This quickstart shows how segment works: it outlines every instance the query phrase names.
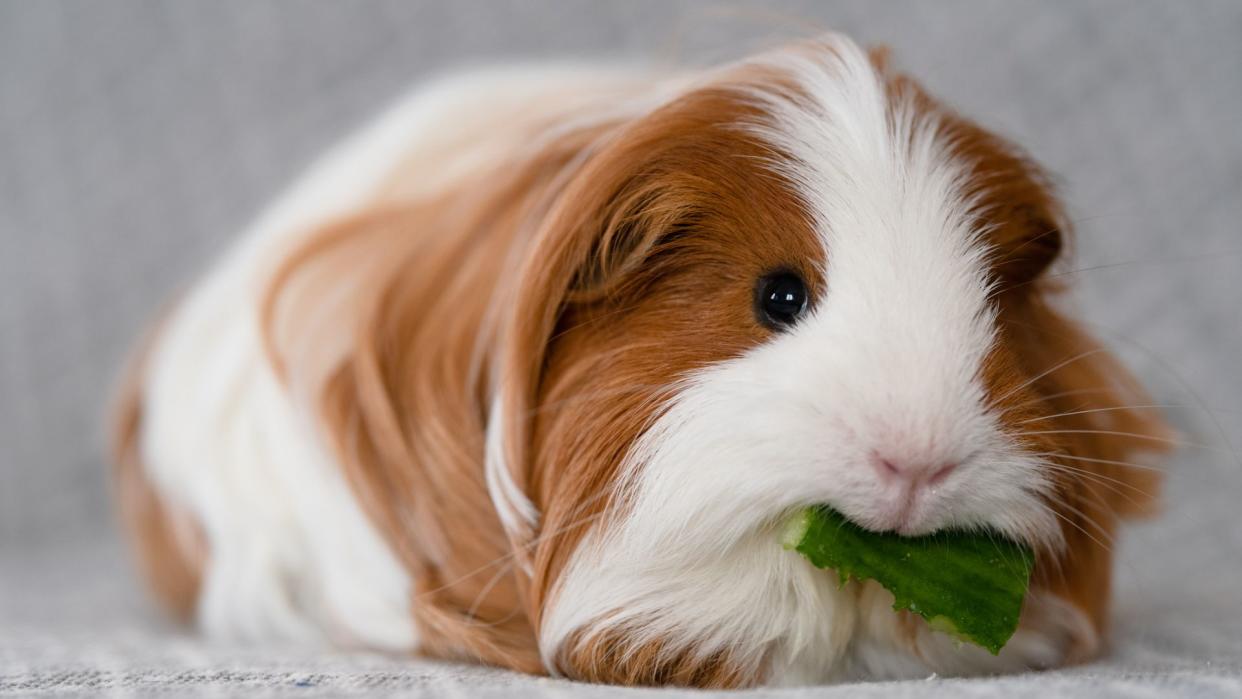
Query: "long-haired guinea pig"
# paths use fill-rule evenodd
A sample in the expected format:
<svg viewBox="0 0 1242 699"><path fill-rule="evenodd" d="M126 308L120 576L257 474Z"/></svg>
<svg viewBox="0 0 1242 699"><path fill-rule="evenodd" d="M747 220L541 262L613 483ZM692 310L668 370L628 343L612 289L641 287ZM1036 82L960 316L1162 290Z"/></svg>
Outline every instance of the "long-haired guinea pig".
<svg viewBox="0 0 1242 699"><path fill-rule="evenodd" d="M166 606L217 638L301 640L463 659L595 682L733 687L1019 670L1086 660L1102 648L1108 620L1112 537L1121 519L1152 509L1158 481L1128 464L1163 441L1159 417L1137 411L1142 389L1096 341L1058 310L1055 271L1070 231L1045 175L1020 150L943 106L882 58L832 34L719 68L675 74L556 66L466 74L423 89L323 158L154 327L125 384L116 432L119 502L148 579ZM845 584L778 545L779 528L792 511L826 503L865 528L915 536L943 529L985 529L1030 544L1038 558L1017 634L997 657L930 628L874 583Z"/></svg>

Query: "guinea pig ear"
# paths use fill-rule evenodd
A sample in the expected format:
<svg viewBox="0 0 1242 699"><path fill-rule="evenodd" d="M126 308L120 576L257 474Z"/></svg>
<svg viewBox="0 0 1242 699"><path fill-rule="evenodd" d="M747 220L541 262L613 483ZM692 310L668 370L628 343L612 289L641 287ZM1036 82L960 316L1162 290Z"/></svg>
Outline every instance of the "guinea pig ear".
<svg viewBox="0 0 1242 699"><path fill-rule="evenodd" d="M661 221L653 206L656 196L639 188L628 191L617 192L606 209L597 216L576 226L576 230L590 242L572 275L566 297L566 302L579 303L606 296L627 273L638 266L671 226L669 221Z"/></svg>
<svg viewBox="0 0 1242 699"><path fill-rule="evenodd" d="M964 121L957 120L959 151L972 168L968 186L976 202L976 211L993 249L991 261L993 273L1003 288L1024 285L1039 277L1061 256L1069 242L1069 224L1055 195L1052 182L1039 166L1013 145Z"/></svg>
<svg viewBox="0 0 1242 699"><path fill-rule="evenodd" d="M1043 187L1030 184L1011 184L1006 188L1014 191L1000 195L999 201L989 211L988 220L991 227L990 235L996 252L992 260L992 270L1003 286L1023 285L1039 277L1060 257L1067 242L1066 228L1063 217L1056 203Z"/></svg>
<svg viewBox="0 0 1242 699"><path fill-rule="evenodd" d="M892 103L909 105L917 112L935 114L940 128L948 140L952 157L966 168L966 176L962 181L966 197L973 202L973 211L992 246L992 272L1002 290L1024 285L1040 276L1059 258L1068 242L1068 223L1056 198L1051 180L1037 164L1017 146L997 136L941 104L927 93L918 82L897 70L887 49L880 45L869 52L872 64L885 81Z"/></svg>

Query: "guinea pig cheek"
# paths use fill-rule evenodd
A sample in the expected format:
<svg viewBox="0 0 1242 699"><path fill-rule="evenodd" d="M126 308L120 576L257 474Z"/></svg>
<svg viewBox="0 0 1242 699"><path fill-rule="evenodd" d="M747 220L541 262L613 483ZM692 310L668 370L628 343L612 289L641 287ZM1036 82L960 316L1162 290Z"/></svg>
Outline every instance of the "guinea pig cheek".
<svg viewBox="0 0 1242 699"><path fill-rule="evenodd" d="M1002 341L997 340L980 364L977 379L983 390L980 409L987 426L983 446L950 477L954 488L945 494L956 501L958 524L989 528L1043 551L1055 551L1063 546L1061 530L1053 506L1056 496L1057 479L1049 456L1058 448L1052 435L1038 434L1043 407L1031 377L1022 372Z"/></svg>

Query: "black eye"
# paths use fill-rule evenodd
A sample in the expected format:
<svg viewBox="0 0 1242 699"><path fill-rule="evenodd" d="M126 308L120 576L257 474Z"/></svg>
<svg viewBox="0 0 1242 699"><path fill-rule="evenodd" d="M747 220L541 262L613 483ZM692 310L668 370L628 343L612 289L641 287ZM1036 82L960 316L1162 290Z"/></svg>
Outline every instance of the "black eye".
<svg viewBox="0 0 1242 699"><path fill-rule="evenodd" d="M760 322L770 328L778 330L791 325L799 319L807 307L808 296L805 284L798 275L788 272L778 272L761 278L756 288L756 314Z"/></svg>

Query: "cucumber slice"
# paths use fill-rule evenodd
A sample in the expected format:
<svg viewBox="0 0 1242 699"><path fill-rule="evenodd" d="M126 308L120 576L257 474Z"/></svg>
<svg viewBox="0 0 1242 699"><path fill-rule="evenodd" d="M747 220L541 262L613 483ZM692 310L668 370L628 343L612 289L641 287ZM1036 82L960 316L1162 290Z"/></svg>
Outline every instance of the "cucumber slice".
<svg viewBox="0 0 1242 699"><path fill-rule="evenodd" d="M1015 632L1035 559L1029 547L985 533L943 532L921 537L905 537L892 533L878 533L865 530L825 506L805 509L790 520L781 540L784 546L805 556L815 567L835 569L843 586L851 577L857 580L874 579L895 596L894 610L908 610L924 617L932 628L954 635L997 654Z"/></svg>

